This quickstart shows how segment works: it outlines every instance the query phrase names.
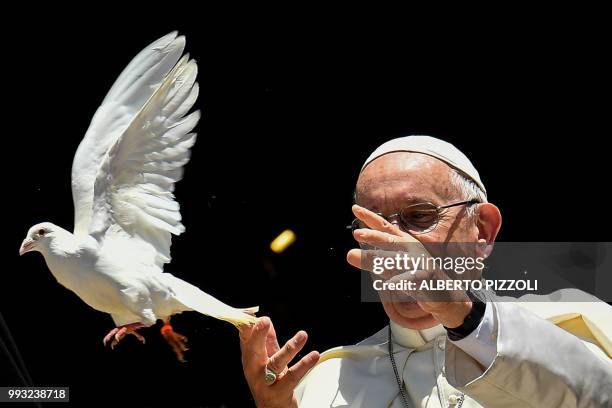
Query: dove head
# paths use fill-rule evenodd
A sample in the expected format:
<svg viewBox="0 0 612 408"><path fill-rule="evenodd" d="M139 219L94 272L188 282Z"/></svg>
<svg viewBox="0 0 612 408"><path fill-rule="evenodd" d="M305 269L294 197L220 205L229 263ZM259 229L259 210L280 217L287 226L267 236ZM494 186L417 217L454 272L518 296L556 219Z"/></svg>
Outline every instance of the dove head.
<svg viewBox="0 0 612 408"><path fill-rule="evenodd" d="M55 225L49 222L44 222L35 225L30 228L19 250L19 254L22 255L28 252L35 251L46 253L51 244L57 239L67 233L70 234L62 228Z"/></svg>

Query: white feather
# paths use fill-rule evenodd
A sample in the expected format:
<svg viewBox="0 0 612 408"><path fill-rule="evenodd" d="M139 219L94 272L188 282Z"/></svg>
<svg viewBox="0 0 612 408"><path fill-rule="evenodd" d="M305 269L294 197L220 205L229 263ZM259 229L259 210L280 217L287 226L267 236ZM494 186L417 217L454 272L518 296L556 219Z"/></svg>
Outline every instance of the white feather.
<svg viewBox="0 0 612 408"><path fill-rule="evenodd" d="M197 136L193 131L200 117L199 112L190 112L198 96L197 65L188 55L182 56L186 40L173 32L159 39L140 52L120 75L94 116L88 130L75 155L72 171L72 185L75 210L74 235L48 222L31 228L29 235L35 237L41 226L50 230L45 237L46 246L40 244L38 250L43 253L50 269L59 282L74 292L92 307L111 314L117 325L138 322L149 325L183 311L193 310L239 325L254 322L256 308L238 309L228 306L194 286L163 271L163 265L170 261L171 234L179 235L184 231L179 205L172 192L175 184L183 176L183 166L189 161L191 148Z"/></svg>
<svg viewBox="0 0 612 408"><path fill-rule="evenodd" d="M92 207L94 196L94 182L99 172L103 160L112 144L116 142L160 85L169 72L176 64L184 50L185 44L185 37L177 37L177 33L173 32L152 43L137 55L120 75L97 110L85 135L77 150L72 167L72 188L75 211L75 221L74 232L78 235L84 235L88 233L92 215Z"/></svg>

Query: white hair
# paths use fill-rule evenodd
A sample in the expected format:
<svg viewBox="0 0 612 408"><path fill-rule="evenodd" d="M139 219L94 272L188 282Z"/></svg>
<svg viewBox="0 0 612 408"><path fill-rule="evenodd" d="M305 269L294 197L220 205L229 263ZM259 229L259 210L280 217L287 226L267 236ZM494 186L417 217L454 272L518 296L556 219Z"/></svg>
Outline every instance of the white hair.
<svg viewBox="0 0 612 408"><path fill-rule="evenodd" d="M472 180L459 171L451 167L450 183L458 192L460 200L476 200L482 203L486 203L487 199L486 195L482 189ZM467 214L471 217L475 215L475 206L468 206L466 209Z"/></svg>

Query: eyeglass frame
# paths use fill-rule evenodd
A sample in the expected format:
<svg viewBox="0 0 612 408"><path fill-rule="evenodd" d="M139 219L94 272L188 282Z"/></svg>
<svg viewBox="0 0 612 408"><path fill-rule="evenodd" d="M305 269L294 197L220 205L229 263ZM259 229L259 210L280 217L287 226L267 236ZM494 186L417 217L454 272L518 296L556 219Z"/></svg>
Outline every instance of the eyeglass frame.
<svg viewBox="0 0 612 408"><path fill-rule="evenodd" d="M387 221L393 224L392 218L395 218L399 220L399 225L404 231L405 229L401 217L402 211L410 207L418 205L429 204L433 206L437 213L437 218L435 223L434 223L424 231L420 232L408 232L414 235L419 235L431 232L438 226L440 219L440 211L444 209L450 208L462 205L470 206L476 204L481 203L481 201L477 199L471 199L450 204L439 206L427 201L419 203L412 204L403 208L398 212L386 216L381 213L374 213ZM358 218L355 218L347 228L353 231L363 227L355 227L356 223L362 221Z"/></svg>

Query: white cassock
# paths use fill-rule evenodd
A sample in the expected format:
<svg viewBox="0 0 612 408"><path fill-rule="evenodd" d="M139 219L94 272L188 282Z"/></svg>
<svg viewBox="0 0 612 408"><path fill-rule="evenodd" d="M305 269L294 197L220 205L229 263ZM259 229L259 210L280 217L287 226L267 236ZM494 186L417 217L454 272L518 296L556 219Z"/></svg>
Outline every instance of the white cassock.
<svg viewBox="0 0 612 408"><path fill-rule="evenodd" d="M487 303L483 318L472 334L456 342L448 340L445 329L441 326L419 331L403 328L391 322L394 358L411 407L538 407L612 407L612 307L591 296L592 302L567 301L589 299L589 294L567 289L548 296L516 299L504 298ZM302 380L295 390L300 408L342 407L369 408L404 407L388 350L388 326L354 346L338 347L323 353L318 363ZM391 152L404 151L426 154L447 163L470 179L486 194L485 188L476 169L463 153L447 142L427 136L409 136L391 140L378 147L365 162L362 169L379 157Z"/></svg>
<svg viewBox="0 0 612 408"><path fill-rule="evenodd" d="M585 302L564 301L576 291L563 289L563 295L556 294L546 297L561 301L526 301L525 296L518 302L488 302L482 322L472 334L457 342L450 341L443 326L418 331L403 328L391 322L395 360L404 382L410 406L415 407L580 407L612 407L612 307L601 301ZM320 361L304 378L295 389L300 408L322 407L403 408L398 385L388 354L388 326L356 345L330 349L321 355Z"/></svg>

